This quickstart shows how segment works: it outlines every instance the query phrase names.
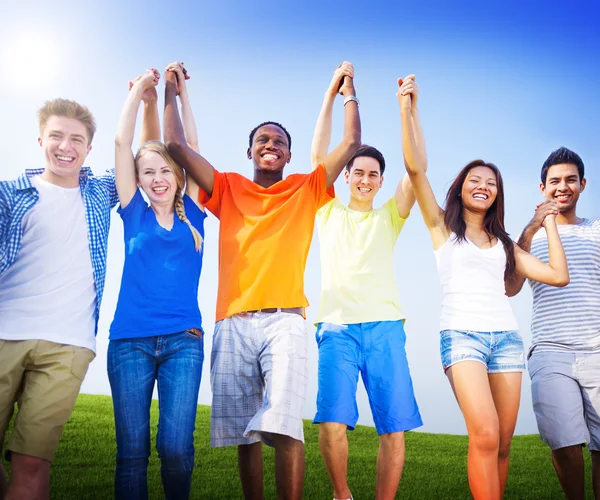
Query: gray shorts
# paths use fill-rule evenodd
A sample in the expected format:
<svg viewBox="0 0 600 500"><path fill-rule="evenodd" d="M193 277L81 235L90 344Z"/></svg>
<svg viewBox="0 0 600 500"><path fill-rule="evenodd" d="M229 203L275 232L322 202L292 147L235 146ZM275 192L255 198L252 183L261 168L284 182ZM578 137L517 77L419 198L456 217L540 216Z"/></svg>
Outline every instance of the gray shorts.
<svg viewBox="0 0 600 500"><path fill-rule="evenodd" d="M307 362L307 336L303 317L294 313L280 311L272 313L261 312L243 313L226 318L215 325L211 361L211 383L213 396L211 412L211 446L243 445L261 441L268 445L273 446L272 434L282 434L304 442L302 412L306 396L308 367Z"/></svg>
<svg viewBox="0 0 600 500"><path fill-rule="evenodd" d="M534 350L528 362L534 410L541 439L554 450L561 448L585 443L589 443L589 450L600 451L600 353L551 352Z"/></svg>

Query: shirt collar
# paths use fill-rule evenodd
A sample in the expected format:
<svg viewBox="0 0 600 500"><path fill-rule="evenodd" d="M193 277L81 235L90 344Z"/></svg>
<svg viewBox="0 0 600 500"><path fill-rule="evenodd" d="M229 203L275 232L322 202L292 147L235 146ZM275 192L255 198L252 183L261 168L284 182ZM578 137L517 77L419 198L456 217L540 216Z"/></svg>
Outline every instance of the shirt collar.
<svg viewBox="0 0 600 500"><path fill-rule="evenodd" d="M39 168L37 169L25 169L24 173L19 176L16 182L17 190L23 190L32 189L33 187L31 180L32 177L39 175L43 173L45 169L43 168ZM86 184L88 179L92 174L90 167L85 166L80 169L79 176L79 182L81 188Z"/></svg>

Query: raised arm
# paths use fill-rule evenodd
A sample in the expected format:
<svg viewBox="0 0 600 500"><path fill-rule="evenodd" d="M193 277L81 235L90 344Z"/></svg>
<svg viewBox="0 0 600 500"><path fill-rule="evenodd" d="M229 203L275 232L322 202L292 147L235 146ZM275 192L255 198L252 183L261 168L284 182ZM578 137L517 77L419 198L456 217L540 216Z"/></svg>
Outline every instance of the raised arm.
<svg viewBox="0 0 600 500"><path fill-rule="evenodd" d="M525 251L515 244L515 252L516 272L526 278L553 286L562 287L568 285L570 280L567 261L556 223L556 215L552 214L545 217L543 224L547 234L549 255L549 263L547 264Z"/></svg>
<svg viewBox="0 0 600 500"><path fill-rule="evenodd" d="M140 147L146 142L152 140L160 141L160 127L157 103L157 92L155 86L144 91L142 95L142 100L144 104L142 114L142 128L140 136ZM144 75L140 75L134 80L129 82L129 90L131 90L136 81L140 79Z"/></svg>
<svg viewBox="0 0 600 500"><path fill-rule="evenodd" d="M418 203L426 225L429 229L435 250L439 247L449 238L449 232L444 223L444 213L438 204L425 172L426 166L426 159L422 155L417 143L414 127L411 94L406 89L402 87L403 81L398 79L399 89L397 93L397 97L400 105L402 130L402 145L405 165L416 199ZM417 116L419 111L415 109Z"/></svg>
<svg viewBox="0 0 600 500"><path fill-rule="evenodd" d="M547 200L537 205L534 216L522 232L517 243L520 248L525 252L529 253L531 248L533 237L542 226L547 216L558 214L558 207L555 201ZM514 296L520 292L525 281L526 277L518 273L514 273L512 277L506 280L505 285L506 295L510 297Z"/></svg>
<svg viewBox="0 0 600 500"><path fill-rule="evenodd" d="M177 77L177 85L181 107L181 111L182 123L187 144L194 152L199 153L197 130L191 106L186 82L190 77L182 62L174 62L167 67L167 71L172 71L176 73ZM186 193L194 202L200 206L198 195L198 186L189 174L186 178Z"/></svg>
<svg viewBox="0 0 600 500"><path fill-rule="evenodd" d="M188 177L194 180L198 186L204 190L209 196L212 195L214 183L214 167L204 158L187 144L185 132L179 114L177 103L178 86L176 73L172 71L166 71L165 76L165 99L164 122L164 140L169 152L175 161L186 170Z"/></svg>
<svg viewBox="0 0 600 500"><path fill-rule="evenodd" d="M411 98L411 109L410 111L417 152L421 160L424 171L427 171L427 157L424 138L421 125L417 106L418 96L418 88L415 75L411 74L403 80L398 92L402 94L410 94ZM415 202L415 196L409 174L405 174L398 185L395 194L395 198L399 214L403 218L407 218Z"/></svg>
<svg viewBox="0 0 600 500"><path fill-rule="evenodd" d="M315 128L311 148L311 166L313 170L321 163L325 160L330 143L332 124L332 114L333 104L340 88L342 79L346 76L350 78L354 78L354 69L351 63L344 61L335 71L325 95Z"/></svg>
<svg viewBox="0 0 600 500"><path fill-rule="evenodd" d="M124 104L119 121L115 144L115 181L121 207L125 208L133 197L137 189L137 180L132 150L132 146L138 109L143 95L147 90L155 88L161 75L155 69L149 69L139 78L135 80Z"/></svg>
<svg viewBox="0 0 600 500"><path fill-rule="evenodd" d="M323 164L326 172L327 182L327 188L331 187L345 166L360 146L361 140L361 126L358 106L358 102L353 82L353 78L346 76L343 81L340 92L344 98L344 135L342 140L334 150L325 157Z"/></svg>

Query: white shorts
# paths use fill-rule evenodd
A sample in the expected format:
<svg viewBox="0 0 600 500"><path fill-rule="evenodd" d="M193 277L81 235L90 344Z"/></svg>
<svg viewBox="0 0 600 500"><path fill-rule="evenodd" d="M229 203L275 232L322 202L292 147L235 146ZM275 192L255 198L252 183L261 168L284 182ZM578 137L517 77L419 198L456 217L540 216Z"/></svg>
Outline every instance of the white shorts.
<svg viewBox="0 0 600 500"><path fill-rule="evenodd" d="M221 320L215 325L211 361L211 383L213 396L211 412L211 446L245 445L261 441L273 447L272 434L282 434L304 442L302 412L306 397L307 377L307 336L303 317L295 313L278 311L273 313L260 312L242 313Z"/></svg>

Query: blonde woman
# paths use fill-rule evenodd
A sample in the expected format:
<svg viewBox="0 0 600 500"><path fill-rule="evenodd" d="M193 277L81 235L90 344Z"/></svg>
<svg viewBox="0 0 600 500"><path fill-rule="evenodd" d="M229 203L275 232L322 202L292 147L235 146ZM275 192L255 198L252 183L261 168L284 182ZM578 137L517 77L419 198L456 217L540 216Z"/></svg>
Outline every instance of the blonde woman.
<svg viewBox="0 0 600 500"><path fill-rule="evenodd" d="M116 141L116 183L120 201L119 213L124 222L125 260L118 302L110 333L108 356L108 373L113 397L117 447L117 462L115 476L115 498L132 500L148 498L147 468L150 451L150 404L155 382L158 390L160 416L156 444L161 463L161 473L166 499L186 499L189 495L194 459L193 435L204 354L202 329L197 294L202 262L202 238L205 213L197 201L197 186L190 180L186 181L184 172L172 159L163 144L155 140L145 141L134 158L131 151L137 113L140 103L144 101L142 141L159 136L156 88L160 73L151 69L133 82L121 114ZM181 64L174 63L166 69L177 73L183 114L187 119L186 132L193 148L196 134L185 86L185 73Z"/></svg>

